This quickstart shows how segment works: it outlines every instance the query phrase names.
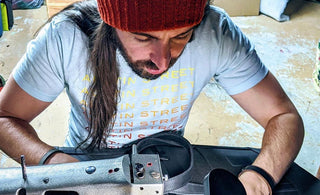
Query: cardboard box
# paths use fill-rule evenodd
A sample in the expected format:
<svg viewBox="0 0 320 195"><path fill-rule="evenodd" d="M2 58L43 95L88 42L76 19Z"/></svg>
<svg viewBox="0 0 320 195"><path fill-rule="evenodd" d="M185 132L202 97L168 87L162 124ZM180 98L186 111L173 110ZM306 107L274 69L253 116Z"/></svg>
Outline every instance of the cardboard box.
<svg viewBox="0 0 320 195"><path fill-rule="evenodd" d="M223 8L230 16L252 16L259 15L260 7L260 0L214 0L212 1L211 1L213 5Z"/></svg>
<svg viewBox="0 0 320 195"><path fill-rule="evenodd" d="M54 15L56 13L60 11L67 6L77 1L80 1L78 0L46 0L48 15L50 17Z"/></svg>

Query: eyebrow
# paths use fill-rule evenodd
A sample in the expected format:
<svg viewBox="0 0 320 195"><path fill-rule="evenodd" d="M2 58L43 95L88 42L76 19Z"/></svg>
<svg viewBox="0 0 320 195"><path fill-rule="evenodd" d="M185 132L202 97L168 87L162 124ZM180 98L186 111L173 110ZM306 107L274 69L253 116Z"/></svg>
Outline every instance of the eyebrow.
<svg viewBox="0 0 320 195"><path fill-rule="evenodd" d="M158 40L159 38L146 33L138 32L132 32L132 34L138 35L145 36L149 38ZM192 27L186 31L179 34L174 37L172 38L174 38L184 35L188 33L194 29L194 27Z"/></svg>

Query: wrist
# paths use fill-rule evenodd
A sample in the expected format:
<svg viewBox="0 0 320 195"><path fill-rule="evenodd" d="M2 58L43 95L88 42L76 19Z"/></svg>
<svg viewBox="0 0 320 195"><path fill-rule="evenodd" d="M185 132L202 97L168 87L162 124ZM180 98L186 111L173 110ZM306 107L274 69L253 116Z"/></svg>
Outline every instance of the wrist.
<svg viewBox="0 0 320 195"><path fill-rule="evenodd" d="M249 195L257 194L272 195L272 189L270 185L263 176L262 176L258 173L252 170L243 170L238 176L239 180L241 181L244 186L246 190L246 193Z"/></svg>
<svg viewBox="0 0 320 195"><path fill-rule="evenodd" d="M271 189L272 190L275 186L275 182L272 176L267 172L263 169L257 166L253 165L249 165L247 166L241 170L243 171L238 175L240 176L243 172L248 171L252 171L260 175L268 185Z"/></svg>
<svg viewBox="0 0 320 195"><path fill-rule="evenodd" d="M62 151L55 148L54 148L50 150L45 154L43 156L40 160L39 163L39 165L42 165L49 164L49 162L54 155L58 153L63 153Z"/></svg>

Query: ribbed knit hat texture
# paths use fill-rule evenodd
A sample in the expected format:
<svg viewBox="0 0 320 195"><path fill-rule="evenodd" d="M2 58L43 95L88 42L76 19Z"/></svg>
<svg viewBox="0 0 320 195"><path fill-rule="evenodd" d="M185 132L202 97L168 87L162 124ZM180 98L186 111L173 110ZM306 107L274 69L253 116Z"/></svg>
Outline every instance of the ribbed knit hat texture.
<svg viewBox="0 0 320 195"><path fill-rule="evenodd" d="M145 31L153 31L170 30L183 27L199 24L204 14L204 9L208 0L97 0L99 13L103 21L113 27L126 31L134 32Z"/></svg>

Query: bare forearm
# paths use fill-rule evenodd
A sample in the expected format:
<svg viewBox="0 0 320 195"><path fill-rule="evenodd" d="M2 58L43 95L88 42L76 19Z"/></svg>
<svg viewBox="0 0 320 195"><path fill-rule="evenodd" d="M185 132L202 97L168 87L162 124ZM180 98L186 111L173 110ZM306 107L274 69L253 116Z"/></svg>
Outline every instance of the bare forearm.
<svg viewBox="0 0 320 195"><path fill-rule="evenodd" d="M45 153L53 147L46 144L40 140L32 126L27 122L23 120L15 118L5 117L0 117L0 147L5 153L18 162L20 162L20 156L23 155L25 156L27 166L28 165L33 165L38 164L40 160Z"/></svg>
<svg viewBox="0 0 320 195"><path fill-rule="evenodd" d="M272 176L276 183L278 183L290 165L296 157L301 147L303 141L304 133L304 129L302 120L300 116L296 113L285 113L274 117L270 120L265 129L266 129L264 136L263 135L262 148L260 154L257 158L253 164L262 168L268 172Z"/></svg>

